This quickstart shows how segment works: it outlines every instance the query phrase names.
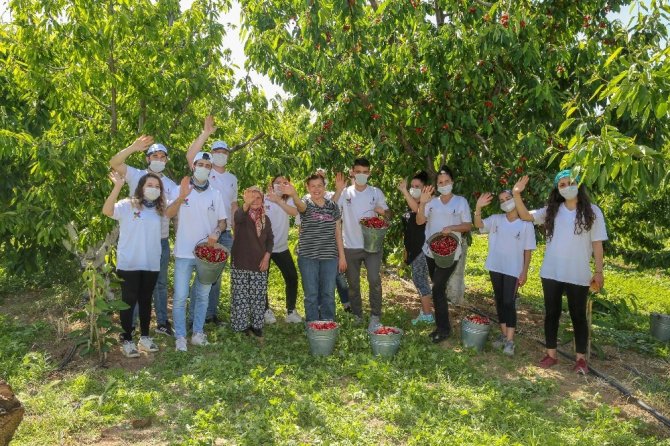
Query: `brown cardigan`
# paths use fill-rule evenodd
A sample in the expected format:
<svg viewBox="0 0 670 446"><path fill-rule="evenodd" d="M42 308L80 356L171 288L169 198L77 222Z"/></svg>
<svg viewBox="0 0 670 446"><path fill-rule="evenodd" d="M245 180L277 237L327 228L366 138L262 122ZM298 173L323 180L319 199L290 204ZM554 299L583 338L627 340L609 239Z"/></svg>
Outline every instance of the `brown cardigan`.
<svg viewBox="0 0 670 446"><path fill-rule="evenodd" d="M232 249L232 268L260 272L259 266L266 252L271 254L274 244L274 240L270 218L265 215L265 225L261 232L260 238L257 235L255 224L249 215L241 207L236 210L234 217L234 239Z"/></svg>

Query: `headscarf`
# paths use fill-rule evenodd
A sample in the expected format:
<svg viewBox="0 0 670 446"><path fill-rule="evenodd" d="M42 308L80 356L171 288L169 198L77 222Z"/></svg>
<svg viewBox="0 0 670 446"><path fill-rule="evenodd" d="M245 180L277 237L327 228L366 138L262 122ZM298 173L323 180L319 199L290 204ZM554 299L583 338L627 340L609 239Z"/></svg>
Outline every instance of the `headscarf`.
<svg viewBox="0 0 670 446"><path fill-rule="evenodd" d="M255 209L250 206L248 213L250 217L255 224L256 228L257 236L260 237L262 231L265 225L265 207L261 204L262 205ZM263 195L260 189L256 186L252 186L247 189L258 193L262 200Z"/></svg>

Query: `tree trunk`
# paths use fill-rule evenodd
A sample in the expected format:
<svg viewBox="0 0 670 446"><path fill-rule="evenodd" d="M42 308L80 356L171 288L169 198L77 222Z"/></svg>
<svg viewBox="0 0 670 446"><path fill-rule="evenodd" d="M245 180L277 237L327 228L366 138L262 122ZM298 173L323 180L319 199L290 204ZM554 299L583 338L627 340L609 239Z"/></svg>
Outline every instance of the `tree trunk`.
<svg viewBox="0 0 670 446"><path fill-rule="evenodd" d="M14 394L10 386L4 381L0 379L0 445L8 445L22 420L24 415L24 408Z"/></svg>
<svg viewBox="0 0 670 446"><path fill-rule="evenodd" d="M455 270L448 282L447 287L447 298L454 304L461 304L464 302L465 284L464 278L468 247L464 237L463 236L462 249L462 253Z"/></svg>

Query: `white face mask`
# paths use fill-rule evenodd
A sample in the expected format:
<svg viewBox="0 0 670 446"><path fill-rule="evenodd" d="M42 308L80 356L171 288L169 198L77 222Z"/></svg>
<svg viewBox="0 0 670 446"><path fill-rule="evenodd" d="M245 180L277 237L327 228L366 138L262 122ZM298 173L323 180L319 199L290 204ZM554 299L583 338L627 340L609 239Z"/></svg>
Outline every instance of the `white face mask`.
<svg viewBox="0 0 670 446"><path fill-rule="evenodd" d="M283 195L283 188L281 184L274 184L273 187L274 193L277 195Z"/></svg>
<svg viewBox="0 0 670 446"><path fill-rule="evenodd" d="M574 199L578 194L578 186L576 185L572 185L564 188L560 189L559 190L560 195L567 200Z"/></svg>
<svg viewBox="0 0 670 446"><path fill-rule="evenodd" d="M500 207L502 211L506 213L510 212L515 209L515 204L514 200L509 200L500 204Z"/></svg>
<svg viewBox="0 0 670 446"><path fill-rule="evenodd" d="M226 165L227 161L228 155L223 153L213 153L211 159L212 157L212 164L218 167L222 167Z"/></svg>
<svg viewBox="0 0 670 446"><path fill-rule="evenodd" d="M414 198L416 199L420 198L422 191L420 188L410 188L409 191L410 195Z"/></svg>
<svg viewBox="0 0 670 446"><path fill-rule="evenodd" d="M366 185L369 175L365 174L355 174L354 177L356 184L361 185Z"/></svg>
<svg viewBox="0 0 670 446"><path fill-rule="evenodd" d="M196 166L194 172L194 176L196 180L200 182L204 182L208 179L210 171L210 169L200 166Z"/></svg>
<svg viewBox="0 0 670 446"><path fill-rule="evenodd" d="M155 173L159 173L163 171L165 167L166 163L163 161L156 160L152 160L149 165L149 170L150 170Z"/></svg>
<svg viewBox="0 0 670 446"><path fill-rule="evenodd" d="M144 198L149 201L154 201L160 197L160 188L150 187L145 187L144 192Z"/></svg>
<svg viewBox="0 0 670 446"><path fill-rule="evenodd" d="M452 192L453 184L449 184L447 185L438 187L438 192L443 195L447 195Z"/></svg>

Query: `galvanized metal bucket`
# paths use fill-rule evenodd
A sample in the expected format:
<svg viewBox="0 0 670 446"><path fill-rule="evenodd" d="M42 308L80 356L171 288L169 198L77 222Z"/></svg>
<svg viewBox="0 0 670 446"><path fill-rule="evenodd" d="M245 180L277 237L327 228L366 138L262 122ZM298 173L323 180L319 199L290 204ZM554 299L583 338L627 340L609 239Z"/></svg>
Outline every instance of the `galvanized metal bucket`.
<svg viewBox="0 0 670 446"><path fill-rule="evenodd" d="M361 225L361 230L362 230L364 246L363 247L364 251L371 253L377 253L383 250L383 245L384 239L388 228L380 228L382 229L371 228Z"/></svg>
<svg viewBox="0 0 670 446"><path fill-rule="evenodd" d="M391 357L395 355L399 348L404 331L395 327L400 333L392 334L376 334L373 332L369 333L370 342L372 350L374 356L380 356Z"/></svg>
<svg viewBox="0 0 670 446"><path fill-rule="evenodd" d="M455 257L458 247L452 254L445 256L440 255L431 250L435 263L438 267L443 268L448 268L452 266L455 261ZM430 243L438 238L445 237L442 233L438 232L429 238L427 241L430 250ZM460 245L460 239L455 234L449 233L445 236L453 238Z"/></svg>
<svg viewBox="0 0 670 446"><path fill-rule="evenodd" d="M195 250L194 248L195 265L197 280L201 283L207 285L215 283L219 278L228 260L219 263L212 263L199 258L195 254ZM230 251L224 246L218 243L213 246L226 251L227 259L230 259ZM206 244L206 242L196 244L196 248L201 245Z"/></svg>
<svg viewBox="0 0 670 446"><path fill-rule="evenodd" d="M650 323L651 335L656 339L663 342L666 342L670 340L670 315L657 313L650 313Z"/></svg>
<svg viewBox="0 0 670 446"><path fill-rule="evenodd" d="M491 328L491 324L476 324L464 318L461 322L461 340L464 347L470 348L474 348L478 351L482 351L485 345Z"/></svg>
<svg viewBox="0 0 670 446"><path fill-rule="evenodd" d="M326 356L331 355L334 349L339 331L339 326L333 329L327 330L318 330L311 328L308 323L306 332L309 343L311 354L317 356ZM318 323L324 323L330 321L311 321Z"/></svg>

